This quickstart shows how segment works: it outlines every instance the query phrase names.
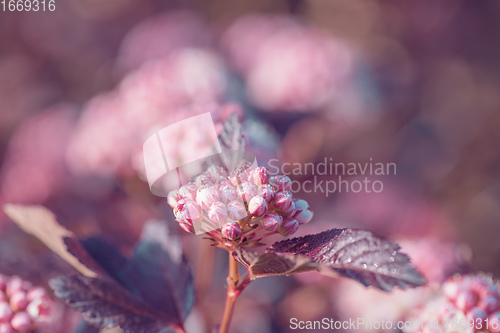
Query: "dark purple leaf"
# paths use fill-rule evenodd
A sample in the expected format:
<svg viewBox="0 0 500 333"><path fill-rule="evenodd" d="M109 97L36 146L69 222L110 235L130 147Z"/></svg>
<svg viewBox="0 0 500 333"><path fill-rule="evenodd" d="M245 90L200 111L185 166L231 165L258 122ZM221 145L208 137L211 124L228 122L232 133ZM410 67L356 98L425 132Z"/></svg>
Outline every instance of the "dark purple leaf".
<svg viewBox="0 0 500 333"><path fill-rule="evenodd" d="M260 254L240 249L235 253L237 259L248 268L254 278L271 275L290 274L302 272L315 269L326 275L348 277L356 280L367 286L373 286L389 292L395 286L402 288L421 286L427 282L411 264L408 256L399 252L400 246L393 242L376 237L371 232L359 230L345 229L331 229L321 233L277 242Z"/></svg>
<svg viewBox="0 0 500 333"><path fill-rule="evenodd" d="M64 299L72 308L83 313L85 320L101 328L119 326L127 332L168 332L168 326L182 327L183 322L193 304L194 298L193 280L190 269L185 258L182 254L180 241L175 235L171 235L165 222L148 222L144 228L143 235L135 250L134 256L130 259L125 258L111 243L99 238L90 238L81 242L82 246L75 246L71 239L65 239L69 253L78 259L82 264L91 263L98 266L102 273L94 278L77 275L64 277L53 280L51 284L57 296Z"/></svg>
<svg viewBox="0 0 500 333"><path fill-rule="evenodd" d="M135 333L144 332L159 332L169 325L169 322L165 321L161 318L157 309L153 309L139 298L135 296L113 280L106 277L91 278L79 274L57 278L50 280L50 285L54 291L57 297L64 299L70 307L82 313L85 320L91 324L103 328L110 328L119 326L126 332Z"/></svg>
<svg viewBox="0 0 500 333"><path fill-rule="evenodd" d="M194 284L190 268L186 259L182 253L179 239L170 234L165 223L157 222L149 222L144 228L141 242L137 245L134 256L123 270L123 275L127 283L132 286L131 290L142 297L149 304L160 310L163 318L167 318L171 322L181 325L194 303Z"/></svg>

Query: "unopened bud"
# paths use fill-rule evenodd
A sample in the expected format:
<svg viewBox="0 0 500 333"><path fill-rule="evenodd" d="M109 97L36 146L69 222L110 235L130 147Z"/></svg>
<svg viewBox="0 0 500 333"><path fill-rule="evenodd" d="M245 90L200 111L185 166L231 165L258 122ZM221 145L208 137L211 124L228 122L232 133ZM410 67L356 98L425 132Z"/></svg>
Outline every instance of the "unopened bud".
<svg viewBox="0 0 500 333"><path fill-rule="evenodd" d="M276 208L282 211L286 211L290 210L292 206L295 208L295 206L292 193L288 191L284 192L279 192L276 194L274 204Z"/></svg>
<svg viewBox="0 0 500 333"><path fill-rule="evenodd" d="M222 235L229 239L234 240L240 237L242 232L241 229L240 225L236 222L229 222L225 224L224 225L221 230Z"/></svg>
<svg viewBox="0 0 500 333"><path fill-rule="evenodd" d="M207 173L211 178L213 182L215 182L221 178L226 178L227 176L227 171L222 167L214 165L212 165L207 169Z"/></svg>
<svg viewBox="0 0 500 333"><path fill-rule="evenodd" d="M249 161L241 160L243 161L240 161L236 168L232 171L229 177L229 178L231 182L234 186L237 186L244 182L249 180L249 176L251 169L250 170L251 163L247 162Z"/></svg>
<svg viewBox="0 0 500 333"><path fill-rule="evenodd" d="M490 328L490 331L494 333L499 333L500 331L500 312L496 312L488 318L488 324Z"/></svg>
<svg viewBox="0 0 500 333"><path fill-rule="evenodd" d="M168 193L167 199L167 203L173 208L176 206L178 201L182 199L183 199L183 197L179 192L178 190L173 190Z"/></svg>
<svg viewBox="0 0 500 333"><path fill-rule="evenodd" d="M268 203L272 201L275 197L275 188L268 184L262 184L264 185L260 185L257 190L257 195L262 196Z"/></svg>
<svg viewBox="0 0 500 333"><path fill-rule="evenodd" d="M226 207L222 202L215 202L210 208L208 212L208 216L210 220L214 221L216 224L221 225L227 221L228 215Z"/></svg>
<svg viewBox="0 0 500 333"><path fill-rule="evenodd" d="M212 186L213 184L213 183L212 179L206 174L202 174L198 176L197 175L195 182L195 183L198 188L202 186Z"/></svg>
<svg viewBox="0 0 500 333"><path fill-rule="evenodd" d="M0 322L9 322L13 316L14 314L14 313L10 306L7 302L0 302Z"/></svg>
<svg viewBox="0 0 500 333"><path fill-rule="evenodd" d="M193 224L201 219L201 212L200 208L197 203L191 200L187 200L181 199L178 203L174 209L174 213L179 223L187 224L192 226Z"/></svg>
<svg viewBox="0 0 500 333"><path fill-rule="evenodd" d="M179 194L181 194L185 199L189 199L195 201L196 201L196 195L197 189L198 187L193 182L189 182L181 187L179 190Z"/></svg>
<svg viewBox="0 0 500 333"><path fill-rule="evenodd" d="M33 322L31 317L30 317L28 313L24 312L17 312L11 320L10 324L11 324L12 328L20 332L24 332L29 331L31 327Z"/></svg>
<svg viewBox="0 0 500 333"><path fill-rule="evenodd" d="M0 323L0 333L15 333L15 330L11 327L10 323Z"/></svg>
<svg viewBox="0 0 500 333"><path fill-rule="evenodd" d="M462 291L457 297L456 302L456 306L465 313L466 313L471 309L473 308L477 301L477 296L473 293L469 291Z"/></svg>
<svg viewBox="0 0 500 333"><path fill-rule="evenodd" d="M222 202L226 204L237 199L237 194L235 189L232 185L228 185L226 184L220 187L219 186L219 191L220 199Z"/></svg>
<svg viewBox="0 0 500 333"><path fill-rule="evenodd" d="M480 300L479 304L479 308L489 313L496 310L498 307L499 309L499 304L498 300L495 296L491 295L488 296Z"/></svg>
<svg viewBox="0 0 500 333"><path fill-rule="evenodd" d="M304 224L310 222L313 216L313 214L307 201L300 199L299 200L295 200L295 207L296 211L293 217L300 223L298 224Z"/></svg>
<svg viewBox="0 0 500 333"><path fill-rule="evenodd" d="M26 293L22 291L21 291L14 293L10 298L10 307L15 311L24 310L28 304L28 299L27 301Z"/></svg>
<svg viewBox="0 0 500 333"><path fill-rule="evenodd" d="M228 213L228 217L232 220L239 220L247 216L246 210L244 206L240 201L235 200L230 202L227 206Z"/></svg>
<svg viewBox="0 0 500 333"><path fill-rule="evenodd" d="M250 176L250 177L254 184L258 186L259 185L268 184L270 179L269 170L265 167L261 166L251 171Z"/></svg>
<svg viewBox="0 0 500 333"><path fill-rule="evenodd" d="M49 312L49 302L47 299L41 298L36 298L28 304L26 310L31 317L33 318L37 318L47 316Z"/></svg>
<svg viewBox="0 0 500 333"><path fill-rule="evenodd" d="M279 190L280 191L289 191L291 187L291 179L287 176L281 175L277 175L279 176L273 176L270 181L270 184L276 188L278 193Z"/></svg>
<svg viewBox="0 0 500 333"><path fill-rule="evenodd" d="M267 202L263 197L259 196L254 196L250 201L248 205L248 209L250 214L254 216L261 216L268 212L268 204Z"/></svg>
<svg viewBox="0 0 500 333"><path fill-rule="evenodd" d="M41 287L33 287L31 288L30 288L26 295L28 302L30 302L38 298L43 298L48 299L48 295L45 289Z"/></svg>
<svg viewBox="0 0 500 333"><path fill-rule="evenodd" d="M20 277L16 276L12 276L8 281L6 287L6 295L10 297L14 294L20 291L24 291L24 288L26 285L23 280Z"/></svg>
<svg viewBox="0 0 500 333"><path fill-rule="evenodd" d="M197 203L201 206L202 209L207 210L216 202L219 200L219 195L218 190L214 187L216 186L203 186L198 189L196 199Z"/></svg>
<svg viewBox="0 0 500 333"><path fill-rule="evenodd" d="M297 220L293 218L288 217L284 219L280 230L281 231L280 233L285 236L291 235L297 231L299 227L299 224Z"/></svg>
<svg viewBox="0 0 500 333"><path fill-rule="evenodd" d="M238 196L242 198L243 201L248 202L257 194L257 190L255 186L251 183L247 181L245 181L238 186L237 190Z"/></svg>
<svg viewBox="0 0 500 333"><path fill-rule="evenodd" d="M270 231L274 231L278 230L281 226L283 222L283 217L276 213L267 213L262 220L262 225L265 230Z"/></svg>

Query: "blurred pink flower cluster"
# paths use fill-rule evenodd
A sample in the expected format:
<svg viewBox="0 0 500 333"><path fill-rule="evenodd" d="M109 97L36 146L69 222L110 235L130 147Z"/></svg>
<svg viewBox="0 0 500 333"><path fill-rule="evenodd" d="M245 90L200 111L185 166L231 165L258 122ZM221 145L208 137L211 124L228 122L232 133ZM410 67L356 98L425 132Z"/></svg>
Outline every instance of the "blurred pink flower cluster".
<svg viewBox="0 0 500 333"><path fill-rule="evenodd" d="M0 274L0 333L13 333L17 332L24 333L36 332L40 325L47 321L49 314L51 301L48 295L44 289L40 287L36 287L16 276L8 277Z"/></svg>
<svg viewBox="0 0 500 333"><path fill-rule="evenodd" d="M270 111L279 110L300 112L320 109L330 101L352 72L353 60L352 52L345 43L326 32L306 25L287 16L277 16L251 15L239 19L229 28L224 37L223 43L231 63L237 68L244 77L247 95L255 105L264 110Z"/></svg>
<svg viewBox="0 0 500 333"><path fill-rule="evenodd" d="M403 331L406 333L448 333L455 332L459 333L490 332L495 333L500 332L500 286L499 282L488 275L482 274L471 274L469 275L456 275L445 282L436 296L424 306L416 309L409 319L410 321L420 324Z"/></svg>

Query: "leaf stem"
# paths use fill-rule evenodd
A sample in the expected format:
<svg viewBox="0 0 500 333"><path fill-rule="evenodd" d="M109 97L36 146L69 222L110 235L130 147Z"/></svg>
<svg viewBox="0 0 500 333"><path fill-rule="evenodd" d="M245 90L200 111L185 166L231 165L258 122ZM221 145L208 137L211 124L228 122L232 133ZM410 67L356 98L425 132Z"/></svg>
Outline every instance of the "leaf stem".
<svg viewBox="0 0 500 333"><path fill-rule="evenodd" d="M219 333L226 333L228 332L234 310L235 303L238 297L241 293L248 283L242 286L239 282L240 278L238 271L238 263L233 257L231 251L229 251L229 271L227 279L227 288L226 301L222 319L220 324ZM247 279L245 277L245 282Z"/></svg>

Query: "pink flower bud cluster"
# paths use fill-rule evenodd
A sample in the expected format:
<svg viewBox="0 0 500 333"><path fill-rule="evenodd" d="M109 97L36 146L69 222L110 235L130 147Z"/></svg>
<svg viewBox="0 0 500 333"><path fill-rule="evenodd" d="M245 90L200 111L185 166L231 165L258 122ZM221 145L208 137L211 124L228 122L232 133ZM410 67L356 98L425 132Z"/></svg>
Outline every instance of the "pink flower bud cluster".
<svg viewBox="0 0 500 333"><path fill-rule="evenodd" d="M457 275L449 279L442 285L440 295L436 298L414 313L410 321L416 321L421 320L424 325L403 331L406 333L414 332L423 333L446 332L455 332L459 333L466 332L496 333L500 332L500 283L490 276L483 274L473 274L469 275ZM437 324L432 322L437 320Z"/></svg>
<svg viewBox="0 0 500 333"><path fill-rule="evenodd" d="M50 299L46 291L40 287L36 287L16 276L8 277L0 274L0 333L13 333L17 332L28 333L35 331L38 323L47 316L49 311Z"/></svg>
<svg viewBox="0 0 500 333"><path fill-rule="evenodd" d="M241 163L229 175L224 168L217 166L211 166L191 182L184 185L178 190L170 192L167 201L174 211L174 215L182 228L191 233L195 233L195 223L205 224L210 230L220 230L222 237L231 240L243 240L242 235L263 229L269 233L279 233L285 236L295 233L301 224L308 223L312 218L313 214L306 200L295 199L290 191L291 181L289 177L280 175L271 177L267 168L261 166L251 170L249 164Z"/></svg>

